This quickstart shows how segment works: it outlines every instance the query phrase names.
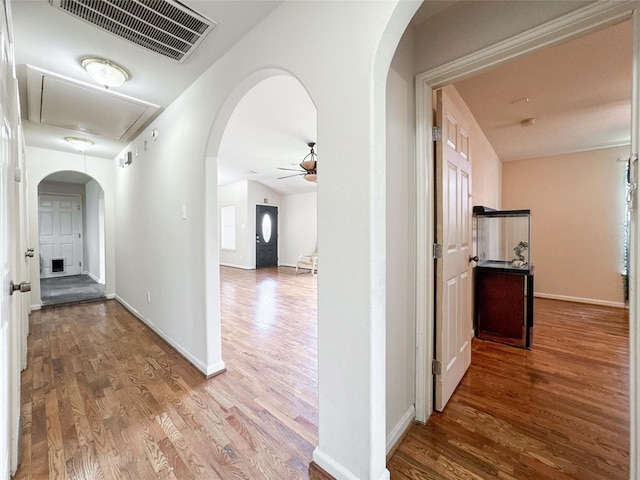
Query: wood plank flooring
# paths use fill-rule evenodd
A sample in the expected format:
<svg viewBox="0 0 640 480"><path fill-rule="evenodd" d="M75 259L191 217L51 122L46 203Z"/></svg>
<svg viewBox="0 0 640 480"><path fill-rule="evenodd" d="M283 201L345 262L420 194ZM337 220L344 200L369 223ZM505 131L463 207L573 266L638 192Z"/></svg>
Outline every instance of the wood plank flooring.
<svg viewBox="0 0 640 480"><path fill-rule="evenodd" d="M28 368L22 376L23 435L19 479L139 479L248 479L255 480L308 479L307 467L317 440L317 391L316 278L287 268L248 271L221 268L223 355L228 372L208 380L115 301L62 307L32 313ZM444 412L433 416L426 426L413 426L388 464L392 479L544 479L615 480L628 478L629 445L628 364L628 319L623 310L536 299L536 327L533 350L528 351L485 341L475 341L472 366Z"/></svg>
<svg viewBox="0 0 640 480"><path fill-rule="evenodd" d="M535 333L533 349L529 351L485 341L474 339L472 364L443 413L433 415L425 426L413 425L388 464L392 479L496 479L519 480L528 479L629 480L629 427L628 316L626 310L539 299L535 299Z"/></svg>
<svg viewBox="0 0 640 480"><path fill-rule="evenodd" d="M115 301L55 308L32 313L29 341L29 367L22 375L22 404L23 426L21 464L15 479L71 479L86 480L133 479L304 479L317 441L317 388L316 279L287 268L245 271L221 268L223 355L228 372L207 380L171 348Z"/></svg>

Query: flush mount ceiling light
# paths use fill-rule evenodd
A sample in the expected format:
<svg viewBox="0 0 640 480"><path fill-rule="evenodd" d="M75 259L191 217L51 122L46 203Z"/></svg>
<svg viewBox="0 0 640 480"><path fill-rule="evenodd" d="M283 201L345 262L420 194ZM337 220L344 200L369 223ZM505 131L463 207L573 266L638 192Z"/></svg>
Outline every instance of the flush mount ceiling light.
<svg viewBox="0 0 640 480"><path fill-rule="evenodd" d="M68 142L74 149L80 152L84 152L88 148L95 144L91 140L75 137L65 137L64 140Z"/></svg>
<svg viewBox="0 0 640 480"><path fill-rule="evenodd" d="M129 79L129 73L122 67L109 60L96 57L86 57L81 60L81 64L94 81L106 88L116 87L120 86Z"/></svg>

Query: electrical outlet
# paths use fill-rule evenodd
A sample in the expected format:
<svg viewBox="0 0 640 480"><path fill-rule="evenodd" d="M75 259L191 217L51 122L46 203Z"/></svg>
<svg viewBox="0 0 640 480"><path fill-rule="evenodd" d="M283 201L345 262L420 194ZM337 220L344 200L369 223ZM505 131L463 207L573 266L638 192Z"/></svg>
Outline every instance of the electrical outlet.
<svg viewBox="0 0 640 480"><path fill-rule="evenodd" d="M151 303L151 298L149 290L146 294L147 302L147 303Z"/></svg>

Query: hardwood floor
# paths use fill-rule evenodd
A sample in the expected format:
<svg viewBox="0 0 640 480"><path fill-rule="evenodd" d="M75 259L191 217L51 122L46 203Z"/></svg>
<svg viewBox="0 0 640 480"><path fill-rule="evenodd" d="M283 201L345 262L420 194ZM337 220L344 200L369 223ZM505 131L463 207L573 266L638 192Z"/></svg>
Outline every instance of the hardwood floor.
<svg viewBox="0 0 640 480"><path fill-rule="evenodd" d="M223 355L228 371L208 380L115 301L55 308L32 313L29 341L29 366L22 376L23 429L20 467L15 479L136 479L308 479L307 468L317 441L317 390L316 279L287 268L246 271L221 268Z"/></svg>
<svg viewBox="0 0 640 480"><path fill-rule="evenodd" d="M126 479L228 479L275 480L308 478L307 468L317 441L317 373L316 278L285 268L248 271L221 268L223 355L228 371L208 380L115 301L55 308L32 313L29 343L29 368L22 375L23 427L21 465L15 479ZM413 426L388 463L392 479L553 479L606 480L629 479L628 320L623 310L536 299L536 326L533 349L529 351L485 341L474 341L472 366L443 413L433 415L426 426Z"/></svg>
<svg viewBox="0 0 640 480"><path fill-rule="evenodd" d="M529 351L485 341L474 339L472 364L443 413L433 415L425 426L413 425L388 464L392 479L520 479L629 480L629 431L628 316L625 310L540 299L535 299L535 333L533 349Z"/></svg>

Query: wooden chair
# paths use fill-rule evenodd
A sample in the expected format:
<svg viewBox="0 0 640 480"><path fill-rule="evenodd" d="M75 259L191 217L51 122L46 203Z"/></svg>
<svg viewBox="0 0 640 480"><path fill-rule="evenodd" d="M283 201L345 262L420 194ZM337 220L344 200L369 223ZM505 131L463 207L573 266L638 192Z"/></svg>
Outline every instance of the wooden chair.
<svg viewBox="0 0 640 480"><path fill-rule="evenodd" d="M312 275L315 276L317 273L317 252L306 255L299 255L296 265L296 274L298 274L300 268L309 269Z"/></svg>

